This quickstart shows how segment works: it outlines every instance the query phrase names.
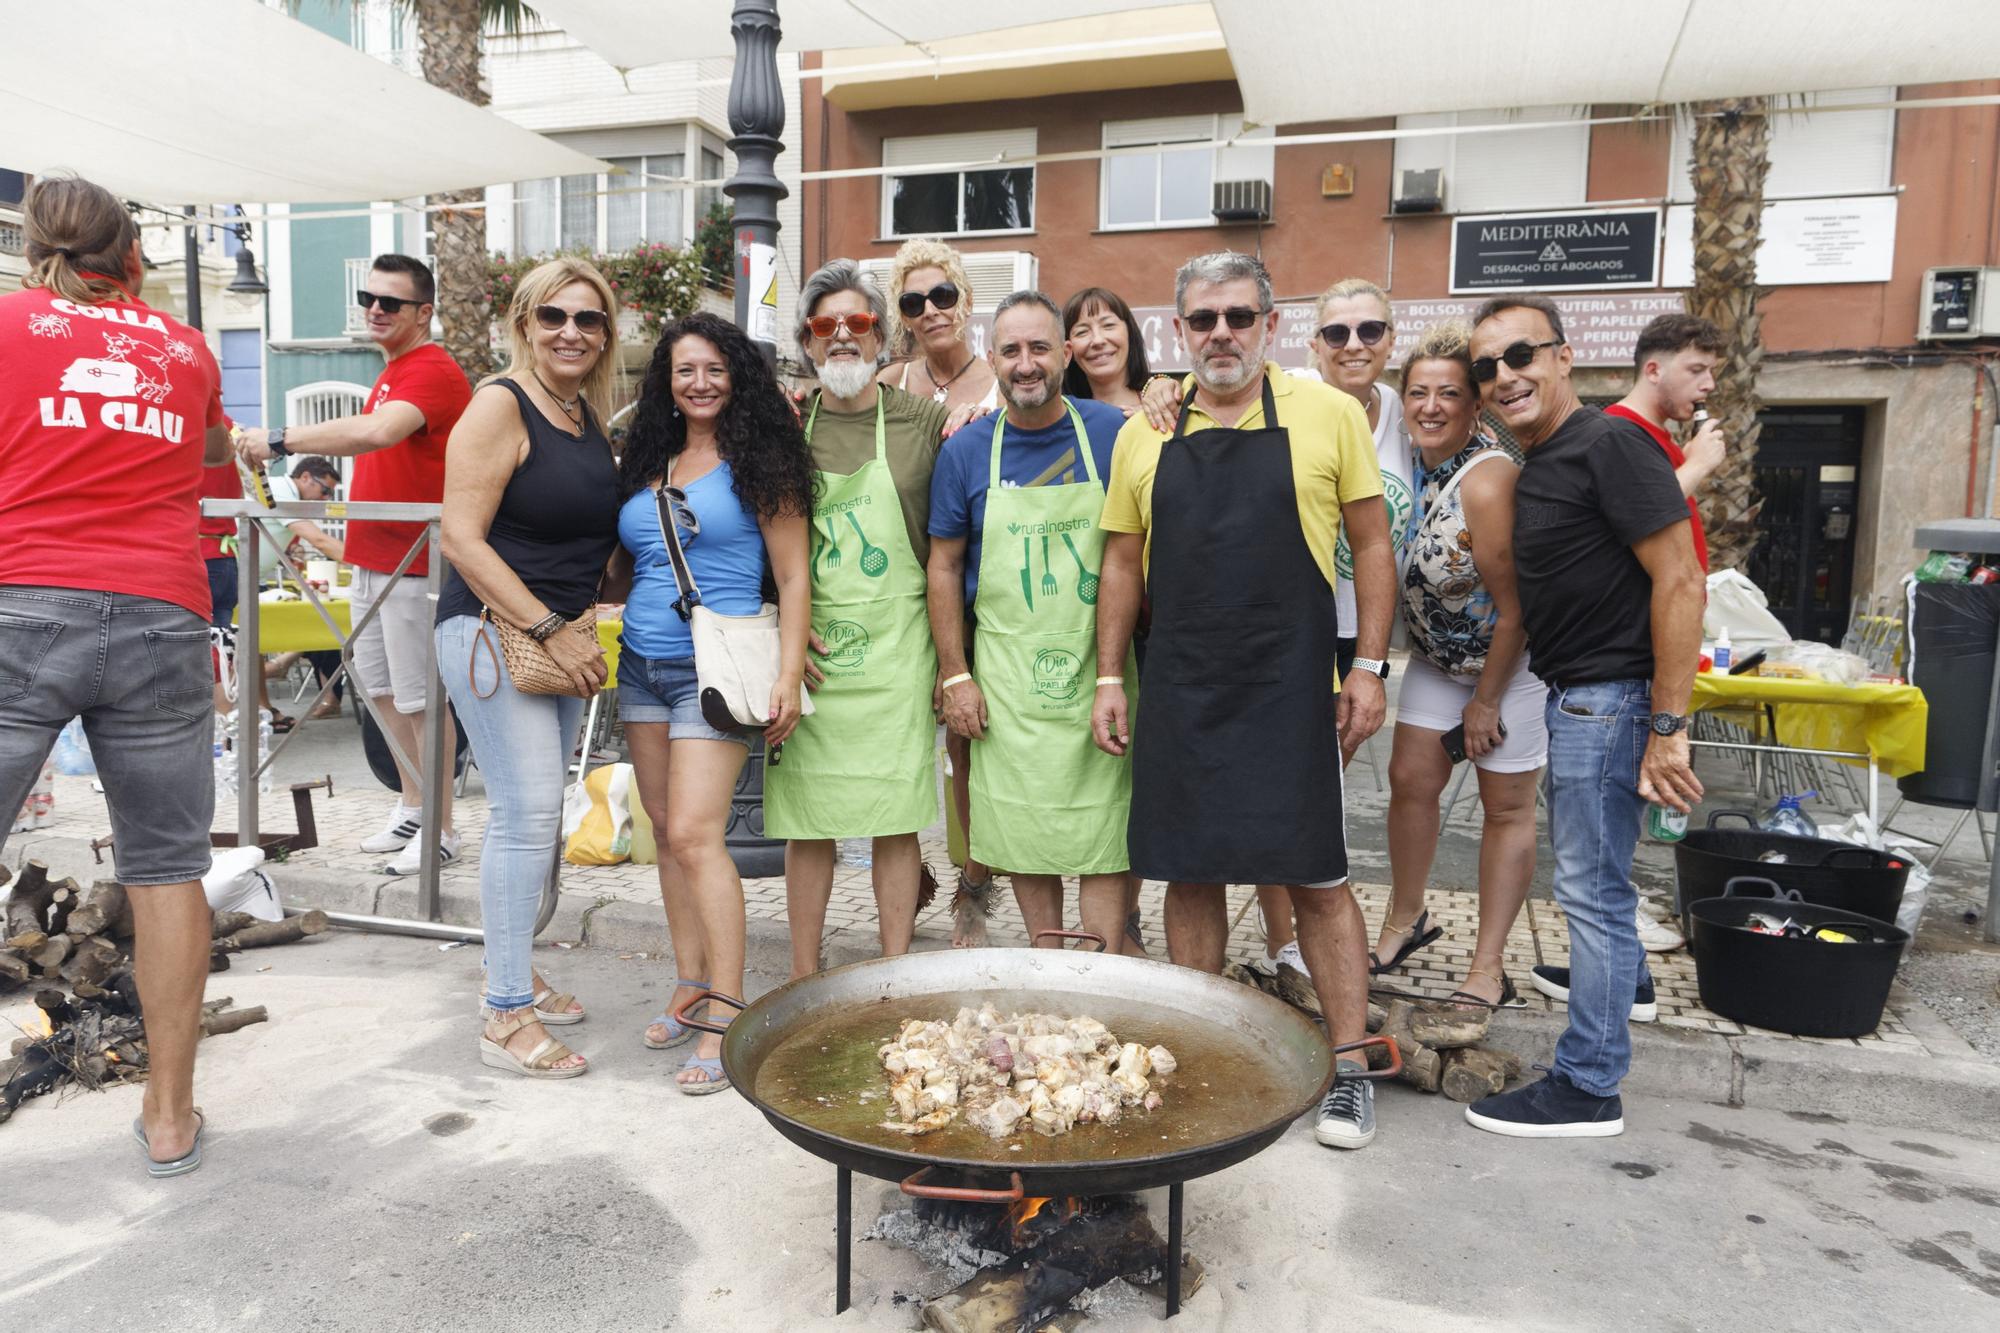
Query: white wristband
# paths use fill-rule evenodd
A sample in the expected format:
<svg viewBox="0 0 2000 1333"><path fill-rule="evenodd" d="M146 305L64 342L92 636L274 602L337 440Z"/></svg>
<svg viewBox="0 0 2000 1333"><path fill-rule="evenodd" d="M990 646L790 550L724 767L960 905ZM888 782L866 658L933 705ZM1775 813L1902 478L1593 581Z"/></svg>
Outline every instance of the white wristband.
<svg viewBox="0 0 2000 1333"><path fill-rule="evenodd" d="M958 684L973 681L973 676L969 672L957 674L943 680L940 685L940 689L948 689Z"/></svg>

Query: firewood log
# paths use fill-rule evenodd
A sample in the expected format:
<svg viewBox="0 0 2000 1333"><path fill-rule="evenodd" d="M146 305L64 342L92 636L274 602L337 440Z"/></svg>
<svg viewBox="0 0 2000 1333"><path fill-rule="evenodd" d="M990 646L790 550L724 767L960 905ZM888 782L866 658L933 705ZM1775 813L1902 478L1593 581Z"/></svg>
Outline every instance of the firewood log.
<svg viewBox="0 0 2000 1333"><path fill-rule="evenodd" d="M100 880L95 883L82 904L71 913L67 926L68 933L81 936L105 935L115 938L130 938L132 934L130 905L124 886L116 881Z"/></svg>
<svg viewBox="0 0 2000 1333"><path fill-rule="evenodd" d="M12 950L0 951L0 981L14 985L25 984L32 972L32 967L26 957Z"/></svg>
<svg viewBox="0 0 2000 1333"><path fill-rule="evenodd" d="M1419 1042L1411 1032L1411 1020L1416 1007L1408 1000L1392 999L1385 1012L1385 1018L1378 1035L1389 1037L1396 1042L1403 1066L1400 1079L1422 1091L1435 1093L1439 1090L1443 1065L1437 1052Z"/></svg>
<svg viewBox="0 0 2000 1333"><path fill-rule="evenodd" d="M261 919L245 912L214 912L211 930L211 938L220 939L261 923Z"/></svg>
<svg viewBox="0 0 2000 1333"><path fill-rule="evenodd" d="M1 941L0 948L23 953L38 948L47 941L48 933L41 930L31 930Z"/></svg>
<svg viewBox="0 0 2000 1333"><path fill-rule="evenodd" d="M48 909L55 887L47 881L47 866L40 861L28 860L5 903L4 932L9 937L33 931L49 933Z"/></svg>
<svg viewBox="0 0 2000 1333"><path fill-rule="evenodd" d="M993 1333L1025 1327L1034 1328L1064 1308L1071 1297L1109 1280L1158 1269L1164 1260L1164 1247L1159 1234L1143 1211L1077 1217L1030 1252L978 1272L963 1285L924 1304L923 1327L945 1333Z"/></svg>
<svg viewBox="0 0 2000 1333"><path fill-rule="evenodd" d="M240 1010L210 1013L204 1013L201 1024L201 1029L204 1036L220 1035L236 1031L248 1026L266 1021L268 1017L265 1007L257 1006Z"/></svg>
<svg viewBox="0 0 2000 1333"><path fill-rule="evenodd" d="M294 942L304 937L324 933L329 924L323 911L315 910L277 922L259 922L215 941L215 949L232 952L247 948L267 947Z"/></svg>
<svg viewBox="0 0 2000 1333"><path fill-rule="evenodd" d="M1453 1049L1445 1054L1441 1088L1445 1096L1456 1102L1468 1103L1505 1091L1509 1079L1519 1075L1521 1068L1519 1059L1506 1052L1483 1048Z"/></svg>
<svg viewBox="0 0 2000 1333"><path fill-rule="evenodd" d="M60 969L59 975L75 988L85 983L95 988L109 977L123 959L123 954L118 945L100 936L88 935L79 939L72 934L71 939L75 941L71 957Z"/></svg>
<svg viewBox="0 0 2000 1333"><path fill-rule="evenodd" d="M81 894L73 878L67 878L51 885L48 932L52 935L68 932L67 921L72 912L81 904Z"/></svg>
<svg viewBox="0 0 2000 1333"><path fill-rule="evenodd" d="M1484 1040L1490 1025L1493 1010L1440 1003L1429 1003L1416 1007L1410 1017L1410 1032L1422 1044L1439 1051L1473 1046Z"/></svg>
<svg viewBox="0 0 2000 1333"><path fill-rule="evenodd" d="M67 935L53 935L40 948L27 955L35 970L41 977L55 977L72 950L72 942Z"/></svg>

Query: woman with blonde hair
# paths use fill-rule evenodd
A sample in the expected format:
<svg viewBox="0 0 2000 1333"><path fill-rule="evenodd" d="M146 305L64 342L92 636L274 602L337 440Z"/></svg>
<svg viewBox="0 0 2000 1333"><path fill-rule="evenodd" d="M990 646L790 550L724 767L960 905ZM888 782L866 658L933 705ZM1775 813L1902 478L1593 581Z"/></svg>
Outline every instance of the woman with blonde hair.
<svg viewBox="0 0 2000 1333"><path fill-rule="evenodd" d="M605 684L608 668L596 636L572 624L595 604L617 537L620 492L617 466L599 417L610 396L617 365L617 299L601 272L582 259L558 258L536 267L520 282L507 311L509 366L479 388L449 439L441 539L450 567L440 599L436 635L438 668L487 786L490 805L480 870L487 973L481 1062L534 1078L568 1078L587 1072L585 1060L546 1032L545 1026L580 1023L585 1013L572 996L556 992L532 970L531 954L537 907L557 853L565 772L587 699ZM516 689L490 619L537 640L568 679L576 695L529 694Z"/></svg>
<svg viewBox="0 0 2000 1333"><path fill-rule="evenodd" d="M894 258L889 285L891 348L895 355L910 358L881 372L879 382L931 398L955 412L946 429L947 435L972 417L994 411L999 405L998 380L987 360L976 353L966 337L975 296L957 250L935 239L915 238L904 243Z"/></svg>
<svg viewBox="0 0 2000 1333"><path fill-rule="evenodd" d="M1531 884L1536 856L1536 780L1547 754L1546 689L1529 668L1513 559L1514 495L1519 468L1510 455L1479 431L1480 395L1473 375L1467 326L1453 322L1428 330L1405 363L1401 400L1417 454L1414 510L1400 605L1411 648L1398 702L1390 769L1389 841L1392 889L1378 948L1397 964L1442 932L1427 925L1423 898L1440 831L1440 799L1455 766L1441 742L1447 733L1463 728L1463 754L1475 765L1483 812L1477 941L1457 1003L1489 1007L1521 1003L1503 964L1506 940Z"/></svg>

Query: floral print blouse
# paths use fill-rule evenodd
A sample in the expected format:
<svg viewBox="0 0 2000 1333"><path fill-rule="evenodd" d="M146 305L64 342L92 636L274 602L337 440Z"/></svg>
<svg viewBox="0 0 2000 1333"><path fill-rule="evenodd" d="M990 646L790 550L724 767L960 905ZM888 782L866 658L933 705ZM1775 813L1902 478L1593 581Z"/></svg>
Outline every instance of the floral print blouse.
<svg viewBox="0 0 2000 1333"><path fill-rule="evenodd" d="M1402 610L1413 648L1444 673L1459 678L1475 678L1482 672L1491 644L1498 613L1474 563L1471 536L1466 525L1458 483L1471 466L1496 457L1518 466L1493 440L1475 435L1461 451L1435 469L1417 471L1417 497L1403 585Z"/></svg>

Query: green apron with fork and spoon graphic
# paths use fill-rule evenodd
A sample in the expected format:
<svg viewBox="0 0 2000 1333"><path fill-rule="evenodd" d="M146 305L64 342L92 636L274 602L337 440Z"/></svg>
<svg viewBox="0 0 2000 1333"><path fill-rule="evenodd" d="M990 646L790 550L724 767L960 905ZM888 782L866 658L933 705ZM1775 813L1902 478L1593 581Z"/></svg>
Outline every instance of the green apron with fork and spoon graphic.
<svg viewBox="0 0 2000 1333"><path fill-rule="evenodd" d="M1089 722L1096 681L1096 602L1105 536L1099 521L1105 493L1083 422L1073 405L1064 400L1087 481L1029 487L1002 486L1000 469L1007 413L1000 411L993 430L975 605L976 639L973 661L989 715L984 739L973 742L970 784L972 856L984 863L1014 873L1072 875L1119 873L1128 866L1126 833L1131 784L1130 764L1095 747ZM1135 702L1136 667L1128 660L1124 673L1128 701Z"/></svg>
<svg viewBox="0 0 2000 1333"><path fill-rule="evenodd" d="M811 521L812 628L827 649L816 661L825 678L813 695L816 712L803 720L783 748L783 759L765 770L764 833L772 838L806 840L897 835L924 829L938 819L935 767L936 724L931 705L937 665L926 609L926 575L911 546L888 459L883 407L877 395L874 459L848 475L818 471L818 495ZM820 403L816 394L804 430L809 444ZM875 545L869 530L889 538L888 548Z"/></svg>

